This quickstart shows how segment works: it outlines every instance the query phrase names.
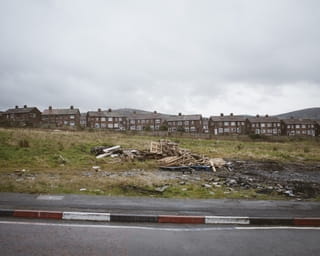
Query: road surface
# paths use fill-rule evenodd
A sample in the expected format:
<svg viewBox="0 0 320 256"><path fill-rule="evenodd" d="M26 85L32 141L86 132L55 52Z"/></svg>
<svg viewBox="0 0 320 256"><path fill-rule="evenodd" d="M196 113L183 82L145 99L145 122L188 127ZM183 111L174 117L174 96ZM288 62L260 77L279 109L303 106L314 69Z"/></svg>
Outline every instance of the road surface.
<svg viewBox="0 0 320 256"><path fill-rule="evenodd" d="M166 225L113 225L101 223L87 223L43 221L4 219L0 218L0 250L2 256L13 255L17 256L34 255L133 255L139 256L144 255L244 255L262 256L267 255L309 255L319 255L320 249L320 228L306 227L302 228L286 227L262 227L216 226L210 227L206 226Z"/></svg>

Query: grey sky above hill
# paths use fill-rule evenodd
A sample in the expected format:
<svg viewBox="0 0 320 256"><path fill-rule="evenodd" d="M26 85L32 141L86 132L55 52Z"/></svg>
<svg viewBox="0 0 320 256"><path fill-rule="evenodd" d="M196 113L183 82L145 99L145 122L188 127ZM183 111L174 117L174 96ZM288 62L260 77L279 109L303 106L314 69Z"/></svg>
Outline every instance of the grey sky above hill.
<svg viewBox="0 0 320 256"><path fill-rule="evenodd" d="M48 106L65 107L73 105L84 111L100 108L135 108L175 114L181 112L185 114L200 113L208 116L220 113L251 114L277 114L304 108L319 106L320 90L320 14L320 1L281 0L221 1L208 0L190 1L186 0L162 1L138 0L134 1L74 0L1 0L0 8L0 111L16 105L36 105L42 110Z"/></svg>

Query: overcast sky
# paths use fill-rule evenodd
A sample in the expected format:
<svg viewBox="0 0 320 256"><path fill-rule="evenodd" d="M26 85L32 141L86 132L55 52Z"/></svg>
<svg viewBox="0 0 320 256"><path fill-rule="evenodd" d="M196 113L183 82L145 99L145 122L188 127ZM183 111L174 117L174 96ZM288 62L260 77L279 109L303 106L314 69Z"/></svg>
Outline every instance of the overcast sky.
<svg viewBox="0 0 320 256"><path fill-rule="evenodd" d="M116 0L0 0L0 110L23 104L37 106L41 111L51 105L55 107L66 107L73 105L82 111L112 108L135 108L175 114L179 112L186 114L201 113L205 116L232 112L236 114L276 114L304 108L320 106L320 1L302 0L230 1L174 0L132 0L128 1Z"/></svg>

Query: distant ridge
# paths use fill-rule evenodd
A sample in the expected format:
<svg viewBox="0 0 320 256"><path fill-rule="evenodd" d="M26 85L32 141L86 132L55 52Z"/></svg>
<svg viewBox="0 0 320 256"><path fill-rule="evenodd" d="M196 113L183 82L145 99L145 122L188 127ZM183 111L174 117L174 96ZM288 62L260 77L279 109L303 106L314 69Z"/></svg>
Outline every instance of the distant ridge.
<svg viewBox="0 0 320 256"><path fill-rule="evenodd" d="M112 111L120 114L129 116L135 113L138 114L150 114L154 112L152 111L147 111L138 109L126 108L122 108L120 109L116 109L112 110ZM173 116L174 115L159 113L157 113L165 117Z"/></svg>
<svg viewBox="0 0 320 256"><path fill-rule="evenodd" d="M289 118L291 117L296 118L309 119L313 119L320 120L320 107L315 107L317 108L310 108L294 111L282 114L276 115L276 117L283 119Z"/></svg>

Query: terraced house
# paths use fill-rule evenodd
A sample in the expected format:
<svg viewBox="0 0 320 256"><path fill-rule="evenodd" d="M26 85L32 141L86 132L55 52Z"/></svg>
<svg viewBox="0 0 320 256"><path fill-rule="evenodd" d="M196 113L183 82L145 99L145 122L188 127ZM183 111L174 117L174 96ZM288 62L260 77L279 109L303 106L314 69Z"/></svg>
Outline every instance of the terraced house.
<svg viewBox="0 0 320 256"><path fill-rule="evenodd" d="M315 122L315 128L316 136L320 136L320 121L319 120Z"/></svg>
<svg viewBox="0 0 320 256"><path fill-rule="evenodd" d="M246 130L246 118L242 116L234 116L232 112L229 116L225 116L222 112L219 116L211 116L209 120L209 127L210 133L211 133L215 135L236 135L245 134Z"/></svg>
<svg viewBox="0 0 320 256"><path fill-rule="evenodd" d="M42 127L51 128L61 128L65 127L72 128L76 128L80 127L80 110L72 106L71 105L69 109L53 109L51 105L49 108L44 110L41 116L41 125Z"/></svg>
<svg viewBox="0 0 320 256"><path fill-rule="evenodd" d="M99 129L105 129L122 130L126 130L127 124L127 117L124 115L120 113L113 111L110 109L103 111L100 108L96 111L89 111L87 114L87 127Z"/></svg>
<svg viewBox="0 0 320 256"><path fill-rule="evenodd" d="M134 113L128 116L128 129L132 131L140 131L145 130L156 131L160 130L160 129L163 124L165 120L163 115L158 113L155 111L152 113L146 113L140 114Z"/></svg>
<svg viewBox="0 0 320 256"><path fill-rule="evenodd" d="M315 136L316 134L316 126L315 121L308 119L299 119L291 118L289 119L284 119L281 121L282 129L282 135L289 136L296 136L294 135L301 136Z"/></svg>
<svg viewBox="0 0 320 256"><path fill-rule="evenodd" d="M202 115L198 114L194 115L183 115L180 113L176 116L172 116L167 118L167 124L169 133L170 132L177 132L198 133L202 133L203 131L203 126Z"/></svg>
<svg viewBox="0 0 320 256"><path fill-rule="evenodd" d="M15 108L9 109L5 112L3 114L4 117L3 124L7 126L22 127L40 127L41 113L36 107L28 107L25 104L23 108L19 108L18 106L15 106Z"/></svg>
<svg viewBox="0 0 320 256"><path fill-rule="evenodd" d="M252 134L260 135L277 136L281 135L281 124L280 119L266 115L262 117L258 115L256 115L256 117L247 118L246 121L246 127L247 133Z"/></svg>

